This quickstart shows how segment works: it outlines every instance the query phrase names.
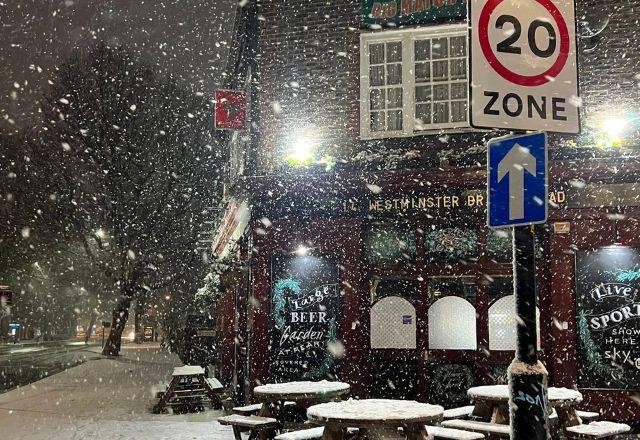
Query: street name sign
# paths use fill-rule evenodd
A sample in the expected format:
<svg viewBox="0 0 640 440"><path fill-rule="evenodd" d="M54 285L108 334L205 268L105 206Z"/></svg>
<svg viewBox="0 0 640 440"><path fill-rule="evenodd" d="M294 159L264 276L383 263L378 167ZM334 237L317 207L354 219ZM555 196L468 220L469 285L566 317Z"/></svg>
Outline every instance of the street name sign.
<svg viewBox="0 0 640 440"><path fill-rule="evenodd" d="M487 211L489 227L501 227L533 224L546 222L548 197L547 156L546 133L535 133L494 139L488 142L488 206Z"/></svg>
<svg viewBox="0 0 640 440"><path fill-rule="evenodd" d="M571 133L578 133L580 129L577 68L574 2L569 0L469 0L471 26L470 31L470 120L472 126L480 128L494 128Z"/></svg>

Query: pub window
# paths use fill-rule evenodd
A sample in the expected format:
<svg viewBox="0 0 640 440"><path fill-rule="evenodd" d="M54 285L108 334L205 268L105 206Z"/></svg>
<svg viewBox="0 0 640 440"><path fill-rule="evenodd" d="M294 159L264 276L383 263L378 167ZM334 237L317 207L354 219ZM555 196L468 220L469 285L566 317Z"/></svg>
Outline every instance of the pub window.
<svg viewBox="0 0 640 440"><path fill-rule="evenodd" d="M490 308L488 312L489 342L489 349L498 351L503 350L515 350L517 339L517 323L515 315L515 298L513 294L513 278L508 276L503 276L499 277L489 277L488 290ZM537 345L540 350L540 324L539 309L536 309Z"/></svg>
<svg viewBox="0 0 640 440"><path fill-rule="evenodd" d="M411 261L415 260L416 254L416 246L415 231L410 228L388 226L388 227L377 226L370 229L367 234L366 241L366 253L368 262L374 264L398 264L404 261Z"/></svg>
<svg viewBox="0 0 640 440"><path fill-rule="evenodd" d="M510 262L512 259L512 233L510 229L487 229L486 244L486 256L492 260L499 262Z"/></svg>
<svg viewBox="0 0 640 440"><path fill-rule="evenodd" d="M429 297L435 300L428 311L429 349L465 350L473 350L477 348L476 331L476 315L475 302L477 289L473 277L449 277L445 278L432 278L429 283Z"/></svg>
<svg viewBox="0 0 640 440"><path fill-rule="evenodd" d="M464 24L434 26L416 29L366 33L361 34L361 137L367 139L415 135L424 132L446 129L467 128L468 100L467 29Z"/></svg>
<svg viewBox="0 0 640 440"><path fill-rule="evenodd" d="M436 262L455 262L478 258L478 247L477 242L478 238L478 234L475 229L471 229L452 227L454 228L442 228L438 229L434 228L425 230L425 257L429 260Z"/></svg>

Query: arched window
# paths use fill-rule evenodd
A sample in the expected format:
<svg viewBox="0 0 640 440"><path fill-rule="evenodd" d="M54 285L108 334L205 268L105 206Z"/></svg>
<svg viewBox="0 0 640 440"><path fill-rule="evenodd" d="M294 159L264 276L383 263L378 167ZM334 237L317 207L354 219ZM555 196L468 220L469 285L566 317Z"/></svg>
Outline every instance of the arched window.
<svg viewBox="0 0 640 440"><path fill-rule="evenodd" d="M406 299L396 296L387 296L378 301L372 306L370 314L370 340L372 349L416 349L416 314L414 306Z"/></svg>
<svg viewBox="0 0 640 440"><path fill-rule="evenodd" d="M489 350L516 350L517 333L517 328L515 314L515 295L507 295L495 301L489 308L488 316L489 336ZM536 317L537 341L538 349L540 348L539 309L536 307Z"/></svg>
<svg viewBox="0 0 640 440"><path fill-rule="evenodd" d="M466 300L457 296L446 296L436 301L430 308L428 312L429 340L429 349L472 350L477 349L476 330L476 311L474 306Z"/></svg>

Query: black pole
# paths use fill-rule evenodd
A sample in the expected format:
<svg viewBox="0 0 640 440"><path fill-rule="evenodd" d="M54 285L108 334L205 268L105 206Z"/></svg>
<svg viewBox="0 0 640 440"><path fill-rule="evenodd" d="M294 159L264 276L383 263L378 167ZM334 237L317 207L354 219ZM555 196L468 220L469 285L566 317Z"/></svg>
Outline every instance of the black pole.
<svg viewBox="0 0 640 440"><path fill-rule="evenodd" d="M534 239L533 226L515 226L513 230L513 256L517 330L517 341L516 356L509 368L510 418L512 429L511 440L549 440L547 401L547 371L537 358L536 303Z"/></svg>

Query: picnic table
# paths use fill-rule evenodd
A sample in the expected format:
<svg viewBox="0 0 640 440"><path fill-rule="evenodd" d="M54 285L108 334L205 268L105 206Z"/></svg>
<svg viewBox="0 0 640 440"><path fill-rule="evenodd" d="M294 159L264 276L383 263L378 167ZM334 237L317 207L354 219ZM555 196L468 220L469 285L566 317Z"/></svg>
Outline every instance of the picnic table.
<svg viewBox="0 0 640 440"><path fill-rule="evenodd" d="M473 400L475 404L471 415L484 421L488 421L499 424L509 424L509 390L508 385L490 385L470 388L467 393L469 397ZM555 409L558 415L558 424L563 430L568 427L577 425L581 423L580 419L576 412L576 407L582 400L582 394L575 390L564 388L548 387L548 399L549 411Z"/></svg>
<svg viewBox="0 0 640 440"><path fill-rule="evenodd" d="M324 425L323 440L343 440L348 428L359 428L360 434L371 440L388 438L393 439L404 437L410 440L426 440L428 436L425 425L439 423L442 417L444 409L440 406L412 401L384 399L367 399L363 400L351 400L318 404L307 409L308 422ZM404 433L401 437L398 428L403 428Z"/></svg>
<svg viewBox="0 0 640 440"><path fill-rule="evenodd" d="M186 365L179 367L175 367L172 376L171 380L165 392L161 393L159 401L153 408L153 413L158 413L162 412L170 401L180 404L201 404L205 397L210 400L214 408L221 408L220 395L224 386L214 378L207 378L204 369L200 366Z"/></svg>
<svg viewBox="0 0 640 440"><path fill-rule="evenodd" d="M341 399L350 393L350 385L343 382L324 381L301 381L281 383L267 384L255 387L254 392L255 397L262 403L262 407L258 415L262 417L272 417L284 423L284 414L285 402L292 402L299 403L303 402L316 403L329 402Z"/></svg>

